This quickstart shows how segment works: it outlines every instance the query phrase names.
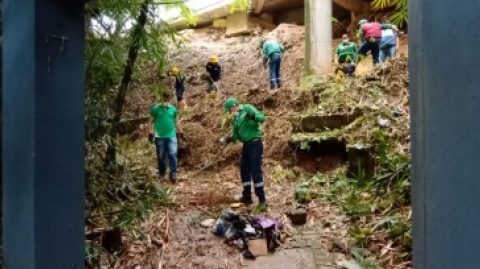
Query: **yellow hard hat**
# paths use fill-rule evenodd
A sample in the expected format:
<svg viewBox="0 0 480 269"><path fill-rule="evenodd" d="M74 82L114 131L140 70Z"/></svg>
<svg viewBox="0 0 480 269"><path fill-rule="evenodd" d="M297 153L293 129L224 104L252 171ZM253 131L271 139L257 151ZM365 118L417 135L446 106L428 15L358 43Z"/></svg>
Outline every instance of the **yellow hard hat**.
<svg viewBox="0 0 480 269"><path fill-rule="evenodd" d="M180 70L176 67L175 66L172 70L172 73L176 74L179 73Z"/></svg>
<svg viewBox="0 0 480 269"><path fill-rule="evenodd" d="M210 62L214 63L218 63L218 57L216 56L211 56L210 61Z"/></svg>

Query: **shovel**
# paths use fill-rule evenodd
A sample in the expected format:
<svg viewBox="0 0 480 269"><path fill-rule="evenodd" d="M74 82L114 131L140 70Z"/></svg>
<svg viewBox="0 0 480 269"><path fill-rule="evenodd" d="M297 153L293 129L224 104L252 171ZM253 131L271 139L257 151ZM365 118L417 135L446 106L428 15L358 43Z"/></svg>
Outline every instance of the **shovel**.
<svg viewBox="0 0 480 269"><path fill-rule="evenodd" d="M221 93L223 100L226 100L226 95L219 89L217 85L209 75L208 77L209 79L212 83L218 92L219 91Z"/></svg>

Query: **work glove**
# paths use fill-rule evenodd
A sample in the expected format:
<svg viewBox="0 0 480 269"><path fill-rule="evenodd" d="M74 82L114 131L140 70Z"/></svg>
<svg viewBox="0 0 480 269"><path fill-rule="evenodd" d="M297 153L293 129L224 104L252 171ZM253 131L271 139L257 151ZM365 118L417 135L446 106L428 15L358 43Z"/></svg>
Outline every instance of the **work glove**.
<svg viewBox="0 0 480 269"><path fill-rule="evenodd" d="M231 137L226 137L228 138L221 137L218 141L218 142L223 144L224 143L229 144L234 142L234 139Z"/></svg>
<svg viewBox="0 0 480 269"><path fill-rule="evenodd" d="M154 137L153 133L149 133L148 136L148 141L153 142L154 142Z"/></svg>
<svg viewBox="0 0 480 269"><path fill-rule="evenodd" d="M256 120L256 115L253 111L249 111L246 113L246 117L252 120Z"/></svg>

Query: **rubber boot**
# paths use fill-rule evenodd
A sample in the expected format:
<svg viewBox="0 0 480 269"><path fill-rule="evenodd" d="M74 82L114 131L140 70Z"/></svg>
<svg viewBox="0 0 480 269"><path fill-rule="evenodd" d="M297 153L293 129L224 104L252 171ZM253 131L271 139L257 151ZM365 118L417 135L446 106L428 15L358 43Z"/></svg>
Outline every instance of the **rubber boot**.
<svg viewBox="0 0 480 269"><path fill-rule="evenodd" d="M188 107L184 99L180 101L180 108L183 109L187 109Z"/></svg>
<svg viewBox="0 0 480 269"><path fill-rule="evenodd" d="M242 195L236 202L242 203L246 205L250 205L253 203L251 193L251 187L250 185L248 186L244 186L243 188Z"/></svg>
<svg viewBox="0 0 480 269"><path fill-rule="evenodd" d="M210 93L207 92L205 96L204 103L207 104L209 103L210 99Z"/></svg>

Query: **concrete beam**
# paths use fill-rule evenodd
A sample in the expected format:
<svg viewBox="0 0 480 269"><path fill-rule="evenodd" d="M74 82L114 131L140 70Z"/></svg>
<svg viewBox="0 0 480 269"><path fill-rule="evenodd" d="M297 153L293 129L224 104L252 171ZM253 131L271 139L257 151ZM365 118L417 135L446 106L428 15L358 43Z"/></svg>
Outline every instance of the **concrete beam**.
<svg viewBox="0 0 480 269"><path fill-rule="evenodd" d="M364 11L363 10L363 7L364 5L362 0L333 0L333 2L350 11L355 13ZM367 3L370 4L370 2Z"/></svg>
<svg viewBox="0 0 480 269"><path fill-rule="evenodd" d="M258 0L255 7L255 13L258 14L262 11L265 1L266 0Z"/></svg>
<svg viewBox="0 0 480 269"><path fill-rule="evenodd" d="M306 22L308 20L310 33L306 33L310 35L309 42L310 43L305 45L310 47L306 52L311 54L306 56L306 60L310 61L310 67L315 74L324 75L331 73L332 69L332 23L331 19L332 15L332 1L309 0L310 14L309 18L305 18Z"/></svg>
<svg viewBox="0 0 480 269"><path fill-rule="evenodd" d="M229 37L240 35L244 34L249 32L248 21L249 15L245 12L237 12L227 16L226 23L226 36Z"/></svg>

